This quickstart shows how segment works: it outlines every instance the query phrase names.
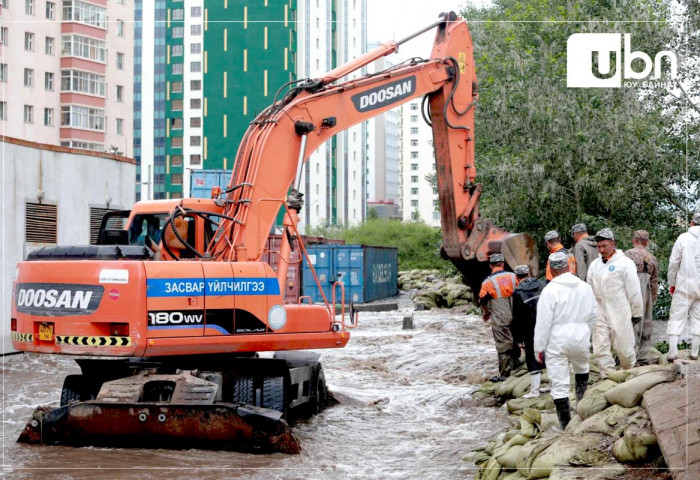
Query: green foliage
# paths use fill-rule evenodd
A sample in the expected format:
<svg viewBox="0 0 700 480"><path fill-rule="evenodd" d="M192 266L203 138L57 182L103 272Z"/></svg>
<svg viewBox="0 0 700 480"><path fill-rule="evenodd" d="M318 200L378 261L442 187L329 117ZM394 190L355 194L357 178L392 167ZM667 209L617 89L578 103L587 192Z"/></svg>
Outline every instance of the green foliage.
<svg viewBox="0 0 700 480"><path fill-rule="evenodd" d="M655 347L659 352L663 354L668 353L669 345L667 341L663 341L656 344L655 343ZM691 349L691 344L685 341L678 342L678 350L687 350Z"/></svg>
<svg viewBox="0 0 700 480"><path fill-rule="evenodd" d="M398 248L399 270L426 269L439 269L446 272L455 273L451 263L440 258L439 251L442 241L441 232L421 222L402 222L394 220L376 218L367 220L363 225L347 228L317 228L312 231L312 235L321 235L331 238L343 239L347 244L363 244L377 246L392 246Z"/></svg>
<svg viewBox="0 0 700 480"><path fill-rule="evenodd" d="M620 248L631 248L631 232L641 228L649 230L662 273L666 271L666 261L675 238L682 232L686 206L696 201L700 167L697 162L686 162L687 149L697 148L686 139L698 138L697 122L689 121L689 107L670 103L666 89L622 88L568 88L566 84L566 39L575 32L618 32L632 34L632 50L653 53L670 48L678 37L677 27L665 21L671 17L668 2L661 0L640 0L633 2L611 2L607 0L494 0L486 6L467 5L462 15L470 22L479 82L479 98L475 115L476 157L479 179L485 186L481 204L482 214L510 230L531 233L540 243L542 260L546 258L542 237L547 230L556 229L562 234L565 245L573 244L568 230L574 223L585 221L591 233L605 226L613 228L621 239ZM625 22L618 19L631 19L648 22Z"/></svg>

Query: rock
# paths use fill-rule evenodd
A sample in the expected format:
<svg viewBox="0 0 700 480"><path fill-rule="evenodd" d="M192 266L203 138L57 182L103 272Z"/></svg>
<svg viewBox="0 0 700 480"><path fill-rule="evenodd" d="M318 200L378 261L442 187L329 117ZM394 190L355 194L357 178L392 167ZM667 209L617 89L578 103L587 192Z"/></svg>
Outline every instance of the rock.
<svg viewBox="0 0 700 480"><path fill-rule="evenodd" d="M605 397L609 403L623 406L629 408L639 404L645 392L652 387L660 383L672 382L676 380L677 374L672 370L666 369L659 371L652 371L649 373L645 373L630 379L623 383L605 392Z"/></svg>

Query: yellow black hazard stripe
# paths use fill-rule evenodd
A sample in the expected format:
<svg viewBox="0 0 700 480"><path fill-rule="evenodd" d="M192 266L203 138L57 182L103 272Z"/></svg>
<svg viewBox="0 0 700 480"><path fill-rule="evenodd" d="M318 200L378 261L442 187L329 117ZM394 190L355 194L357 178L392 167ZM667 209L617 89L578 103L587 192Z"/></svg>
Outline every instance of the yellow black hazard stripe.
<svg viewBox="0 0 700 480"><path fill-rule="evenodd" d="M33 334L15 332L11 332L11 337L12 341L21 342L33 343Z"/></svg>
<svg viewBox="0 0 700 480"><path fill-rule="evenodd" d="M97 347L106 346L131 346L131 338L122 336L66 336L56 335L56 343L60 345L91 346Z"/></svg>

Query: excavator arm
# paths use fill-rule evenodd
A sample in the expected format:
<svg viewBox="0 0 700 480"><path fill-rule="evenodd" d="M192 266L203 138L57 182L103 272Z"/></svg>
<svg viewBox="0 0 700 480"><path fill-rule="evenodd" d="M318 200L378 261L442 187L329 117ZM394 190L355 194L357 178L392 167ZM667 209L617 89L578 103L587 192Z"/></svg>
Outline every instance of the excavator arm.
<svg viewBox="0 0 700 480"><path fill-rule="evenodd" d="M413 60L378 73L344 81L338 81L379 58L397 51L401 42L389 42L316 80L307 80L292 88L257 117L246 132L239 148L231 181L226 190L225 214L208 252L212 257L238 261L257 260L262 256L267 238L281 205L287 202L286 227L295 228L304 197L298 191L303 164L318 147L339 132L418 97L426 95L432 124L443 237L442 255L454 262L473 287L485 277L488 254L503 251L510 266L525 263L537 268L536 250L533 239L523 234L513 236L479 216L479 198L483 187L477 183L474 159L474 104L477 98L477 85L471 38L467 24L451 11L429 28L438 27L430 60ZM278 268L279 279L286 278L286 264L283 259Z"/></svg>

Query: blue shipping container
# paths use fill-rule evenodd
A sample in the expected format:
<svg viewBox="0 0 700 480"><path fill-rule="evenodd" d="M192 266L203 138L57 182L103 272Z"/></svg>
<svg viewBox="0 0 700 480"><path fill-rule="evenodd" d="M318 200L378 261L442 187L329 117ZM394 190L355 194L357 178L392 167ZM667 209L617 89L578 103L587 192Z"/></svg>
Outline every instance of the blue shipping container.
<svg viewBox="0 0 700 480"><path fill-rule="evenodd" d="M332 302L332 286L335 281L342 280L345 287L345 300L347 304L351 300L356 303L364 303L397 295L398 291L397 281L398 273L398 250L393 247L382 247L362 245L313 245L307 247L310 260L313 265L324 293L328 301ZM302 278L302 294L311 297L314 302L324 302L320 290L307 263L304 262ZM339 289L336 295L340 295ZM337 298L338 304L341 299Z"/></svg>
<svg viewBox="0 0 700 480"><path fill-rule="evenodd" d="M192 170L190 180L190 197L197 198L210 198L212 188L216 186L221 187L222 191L225 190L230 180L232 174L232 170L215 170Z"/></svg>

